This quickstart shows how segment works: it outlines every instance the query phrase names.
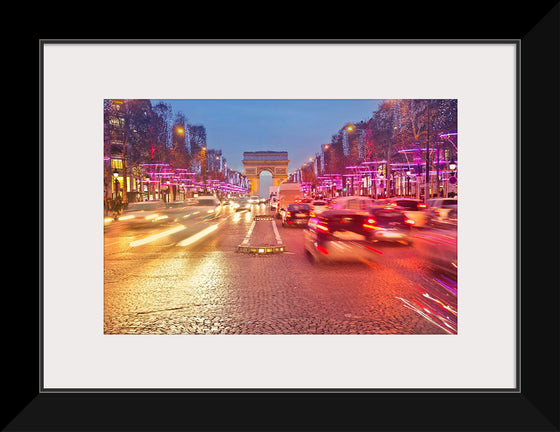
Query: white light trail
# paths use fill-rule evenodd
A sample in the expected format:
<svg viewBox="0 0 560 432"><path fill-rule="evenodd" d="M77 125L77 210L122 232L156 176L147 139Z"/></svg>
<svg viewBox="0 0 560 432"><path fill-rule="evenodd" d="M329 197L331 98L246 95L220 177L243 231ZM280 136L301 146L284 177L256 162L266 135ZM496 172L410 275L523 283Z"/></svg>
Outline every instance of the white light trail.
<svg viewBox="0 0 560 432"><path fill-rule="evenodd" d="M214 231L218 228L218 224L216 224L208 227L194 235L187 238L178 243L177 242L177 246L187 246L199 240Z"/></svg>
<svg viewBox="0 0 560 432"><path fill-rule="evenodd" d="M133 215L128 215L124 216L118 218L119 221L128 220L135 218L135 216Z"/></svg>
<svg viewBox="0 0 560 432"><path fill-rule="evenodd" d="M181 225L175 227L150 236L145 238L134 241L128 244L131 247L135 247L149 243L164 237L175 233L185 229L185 226Z"/></svg>

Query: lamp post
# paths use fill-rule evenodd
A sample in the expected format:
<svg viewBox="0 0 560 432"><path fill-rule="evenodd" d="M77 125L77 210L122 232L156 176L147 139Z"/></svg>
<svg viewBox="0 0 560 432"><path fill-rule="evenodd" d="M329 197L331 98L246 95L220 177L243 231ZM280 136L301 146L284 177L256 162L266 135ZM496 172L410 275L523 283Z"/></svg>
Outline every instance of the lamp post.
<svg viewBox="0 0 560 432"><path fill-rule="evenodd" d="M452 184L456 189L457 179L456 175L457 163L453 160L451 161L450 161L448 166L451 173L450 177L448 179L448 183ZM449 191L448 193L448 197L450 195ZM456 196L456 192L452 192L455 194Z"/></svg>
<svg viewBox="0 0 560 432"><path fill-rule="evenodd" d="M118 178L119 174L116 168L113 173L113 176L115 188L114 199L118 199L119 189L120 184Z"/></svg>
<svg viewBox="0 0 560 432"><path fill-rule="evenodd" d="M151 179L149 175L146 175L144 179L145 183L147 183L147 186L145 187L146 191L146 196L148 201L150 199L151 187Z"/></svg>
<svg viewBox="0 0 560 432"><path fill-rule="evenodd" d="M201 151L201 170L203 182L203 190L206 195L207 192L207 183L206 185L207 177L207 165L206 150L206 146L202 146Z"/></svg>
<svg viewBox="0 0 560 432"><path fill-rule="evenodd" d="M430 138L429 134L430 130L430 105L431 101L429 99L427 107L427 129L426 152L426 174L425 178L424 197L424 202L427 203L429 196L429 191L430 171L429 164L430 160L429 153L429 146Z"/></svg>
<svg viewBox="0 0 560 432"><path fill-rule="evenodd" d="M410 177L411 173L410 169L406 171L406 196L409 197L410 195Z"/></svg>

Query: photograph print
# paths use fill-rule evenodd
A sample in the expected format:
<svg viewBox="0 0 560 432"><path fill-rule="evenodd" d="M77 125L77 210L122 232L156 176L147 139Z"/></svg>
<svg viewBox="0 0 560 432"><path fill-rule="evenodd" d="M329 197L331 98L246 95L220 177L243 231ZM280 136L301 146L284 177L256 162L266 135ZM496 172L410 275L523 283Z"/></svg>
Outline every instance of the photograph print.
<svg viewBox="0 0 560 432"><path fill-rule="evenodd" d="M460 158L458 150L457 99L104 99L103 186L103 333L114 335L458 335L457 236Z"/></svg>

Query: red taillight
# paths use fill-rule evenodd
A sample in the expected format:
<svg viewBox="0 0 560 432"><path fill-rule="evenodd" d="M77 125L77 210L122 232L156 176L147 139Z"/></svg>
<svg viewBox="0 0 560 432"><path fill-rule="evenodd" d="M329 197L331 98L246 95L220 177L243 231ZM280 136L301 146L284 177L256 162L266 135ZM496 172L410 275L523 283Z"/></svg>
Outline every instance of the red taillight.
<svg viewBox="0 0 560 432"><path fill-rule="evenodd" d="M326 255L330 254L329 253L325 248L319 245L316 246L317 250Z"/></svg>
<svg viewBox="0 0 560 432"><path fill-rule="evenodd" d="M329 232L329 230L327 226L323 225L322 225L318 223L317 225L316 223L316 228L324 232Z"/></svg>
<svg viewBox="0 0 560 432"><path fill-rule="evenodd" d="M378 222L374 219L370 218L369 217L363 225L361 225L365 228L370 229L376 229L377 227L373 226Z"/></svg>
<svg viewBox="0 0 560 432"><path fill-rule="evenodd" d="M420 203L418 204L418 208L426 208L426 204Z"/></svg>
<svg viewBox="0 0 560 432"><path fill-rule="evenodd" d="M414 225L415 223L415 221L411 219L408 219L408 218L404 220L404 223L408 225Z"/></svg>
<svg viewBox="0 0 560 432"><path fill-rule="evenodd" d="M286 217L289 217L287 218L291 217L291 212L289 211L286 212Z"/></svg>

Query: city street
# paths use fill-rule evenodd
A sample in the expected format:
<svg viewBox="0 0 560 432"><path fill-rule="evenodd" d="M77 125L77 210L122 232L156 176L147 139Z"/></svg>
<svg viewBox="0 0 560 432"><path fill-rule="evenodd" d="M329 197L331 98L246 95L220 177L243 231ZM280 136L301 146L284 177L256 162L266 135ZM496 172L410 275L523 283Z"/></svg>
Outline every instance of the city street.
<svg viewBox="0 0 560 432"><path fill-rule="evenodd" d="M456 283L437 272L418 246L379 245L370 262L338 263L315 266L304 253L302 228L283 228L280 219L254 221L256 215L271 215L269 208L262 204L253 206L251 211L237 212L229 206L223 206L218 213L210 213L184 205L147 211L133 218L106 222L104 240L104 334L111 334L374 334L456 334L457 330L437 320L428 303L441 303L435 296L443 291L455 293L453 300L456 309ZM239 252L238 247L245 241L270 243L271 239L286 248L284 252L261 254ZM432 238L438 230L428 228L419 230L419 238Z"/></svg>

